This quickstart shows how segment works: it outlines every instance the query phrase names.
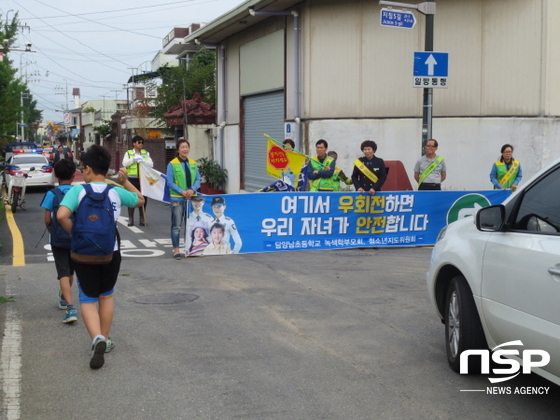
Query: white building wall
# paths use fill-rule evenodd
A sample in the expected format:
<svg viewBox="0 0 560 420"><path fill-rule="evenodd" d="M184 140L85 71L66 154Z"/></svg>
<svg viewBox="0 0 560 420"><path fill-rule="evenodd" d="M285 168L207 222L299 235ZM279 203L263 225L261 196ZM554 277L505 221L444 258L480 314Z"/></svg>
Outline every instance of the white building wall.
<svg viewBox="0 0 560 420"><path fill-rule="evenodd" d="M514 146L514 157L520 161L523 169L523 180L527 179L560 155L560 118L513 118L443 118L434 120L433 137L438 140L439 145L438 154L444 156L448 169L447 178L442 186L444 190L475 190L492 188L489 178L492 163L499 158L502 145L508 143ZM329 143L329 149L338 152L338 165L350 176L354 160L362 155L360 145L363 140L374 140L379 147L376 155L386 160L399 160L403 162L412 185L417 185L413 177L414 164L420 156L421 148L421 119L377 119L373 120L327 120L308 122L308 134L312 149L309 153L314 154L314 145L317 140L324 139Z"/></svg>
<svg viewBox="0 0 560 420"><path fill-rule="evenodd" d="M239 125L234 125L228 126L224 129L224 135L227 140L224 145L224 166L228 171L228 180L226 184L226 191L229 193L236 193L240 192L240 163L239 159L240 143L239 139L240 139Z"/></svg>
<svg viewBox="0 0 560 420"><path fill-rule="evenodd" d="M560 31L556 19L560 14L560 0L447 0L438 2L435 20L435 50L450 53L449 89L434 89L434 112L433 135L441 144L439 152L445 157L449 168L445 189L478 189L491 187L488 175L503 143L512 143L516 149L514 155L521 161L526 179L555 157L560 156L560 128L556 116L560 115L560 49L556 46ZM413 186L412 169L420 153L422 102L422 89L412 88L412 52L424 50L425 17L416 12L417 24L412 30L386 27L379 25L380 4L368 0L305 0L294 8L300 14L302 103L304 151L314 154L314 142L324 137L338 154L344 171L351 171L353 160L360 155L359 144L366 139L375 140L379 146L379 156L388 160L401 160L407 169ZM239 191L240 159L239 147L243 128L240 93L240 51L242 46L283 28L286 34L285 57L286 119L293 118L293 16L271 18L228 37L220 42L227 47L226 91L227 125L224 131L224 161L230 175L227 187L230 194Z"/></svg>
<svg viewBox="0 0 560 420"><path fill-rule="evenodd" d="M556 50L545 48L557 31L544 18L546 1L512 0L449 0L438 3L435 19L434 50L449 53L449 89L436 89L439 101L433 113L442 116L550 115L550 109L546 109L542 94L552 82L541 72L548 59L557 64ZM379 24L380 6L377 2L328 0L319 2L309 2L302 15L303 20L302 33L305 49L303 64L305 68L303 92L306 118L383 117L412 117L421 115L422 89L412 89L412 65L414 51L424 51L425 17L416 11L417 25L412 29L384 27ZM555 11L559 6L551 5L550 10Z"/></svg>

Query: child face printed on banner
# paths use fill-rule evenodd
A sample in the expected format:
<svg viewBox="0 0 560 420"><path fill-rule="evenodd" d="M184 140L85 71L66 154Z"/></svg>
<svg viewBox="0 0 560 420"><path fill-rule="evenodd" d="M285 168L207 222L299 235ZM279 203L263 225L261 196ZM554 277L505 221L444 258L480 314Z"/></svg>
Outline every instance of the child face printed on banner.
<svg viewBox="0 0 560 420"><path fill-rule="evenodd" d="M222 242L224 236L224 232L222 228L220 227L213 227L211 234L212 238L212 241L214 245L220 245Z"/></svg>
<svg viewBox="0 0 560 420"><path fill-rule="evenodd" d="M193 235L195 241L198 242L206 242L206 232L204 228L199 227L195 229Z"/></svg>

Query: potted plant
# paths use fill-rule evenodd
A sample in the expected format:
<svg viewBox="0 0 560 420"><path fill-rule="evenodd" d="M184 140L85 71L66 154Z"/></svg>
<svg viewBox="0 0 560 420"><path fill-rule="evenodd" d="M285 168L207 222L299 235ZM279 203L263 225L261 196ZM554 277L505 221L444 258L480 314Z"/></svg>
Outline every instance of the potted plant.
<svg viewBox="0 0 560 420"><path fill-rule="evenodd" d="M226 169L221 168L219 164L215 161L205 157L198 159L198 167L200 174L203 179L203 183L201 185L201 193L212 195L219 194L223 194L224 192L223 188L227 180L228 174Z"/></svg>

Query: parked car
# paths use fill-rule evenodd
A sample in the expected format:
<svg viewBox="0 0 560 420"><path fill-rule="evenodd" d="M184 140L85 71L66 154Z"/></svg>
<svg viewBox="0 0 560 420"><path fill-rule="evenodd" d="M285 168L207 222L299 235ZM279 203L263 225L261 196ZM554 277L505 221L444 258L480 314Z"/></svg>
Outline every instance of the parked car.
<svg viewBox="0 0 560 420"><path fill-rule="evenodd" d="M12 155L12 154L17 153L40 153L42 149L32 142L13 142L7 144L2 154L7 162Z"/></svg>
<svg viewBox="0 0 560 420"><path fill-rule="evenodd" d="M18 153L12 155L5 166L4 171L5 181L8 185L11 176L13 176L16 170L20 170L28 174L26 181L26 187L39 186L54 187L55 181L53 168L49 163L46 157L40 154L32 153ZM30 168L34 168L33 172Z"/></svg>
<svg viewBox="0 0 560 420"><path fill-rule="evenodd" d="M502 367L508 367L511 375L524 359L524 369L529 365L533 371L560 386L560 158L534 176L501 204L480 209L474 218L468 218L453 223L443 229L433 250L427 278L428 291L440 319L444 322L447 359L452 369L462 373L491 373L487 364L480 362L489 357L488 349L500 352L496 358ZM550 359L548 363L527 360L528 350L548 352ZM480 355L461 359L463 351L481 349Z"/></svg>

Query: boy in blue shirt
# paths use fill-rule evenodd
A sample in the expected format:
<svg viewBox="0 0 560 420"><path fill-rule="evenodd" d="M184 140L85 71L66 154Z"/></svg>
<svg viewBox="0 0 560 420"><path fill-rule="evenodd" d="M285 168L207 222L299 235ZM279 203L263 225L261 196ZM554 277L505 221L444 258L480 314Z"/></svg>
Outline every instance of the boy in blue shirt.
<svg viewBox="0 0 560 420"><path fill-rule="evenodd" d="M101 368L104 363L104 353L109 352L115 346L109 336L114 314L113 290L120 270L121 257L117 235L115 242L111 261L103 264L93 264L81 263L74 261L74 267L79 280L78 285L82 316L88 332L93 341L90 368L95 369ZM93 145L88 149L83 158L83 174L85 182L91 185L94 191L98 193L104 192L108 185L104 182L110 166L111 156L106 149L98 145ZM128 181L126 169L121 168L118 175L118 183L125 188L116 187L109 190L108 196L114 208L113 216L115 225L121 211L121 206L132 207L141 207L144 203L144 196ZM77 209L86 192L82 185L76 185L69 190L61 204L57 215L57 219L67 232L72 232L73 224L71 216Z"/></svg>
<svg viewBox="0 0 560 420"><path fill-rule="evenodd" d="M53 189L46 193L40 205L45 209L44 220L47 229L51 232L50 241L59 283L58 304L60 309L65 309L66 312L62 322L68 324L73 323L77 321L77 312L73 304L71 289L73 283L74 271L73 263L70 257L70 247L61 247L53 244L53 239L52 226L54 214L53 202L56 196ZM58 178L59 184L57 188L65 194L72 186L76 169L74 162L70 160L64 159L57 162L54 168L55 177Z"/></svg>

